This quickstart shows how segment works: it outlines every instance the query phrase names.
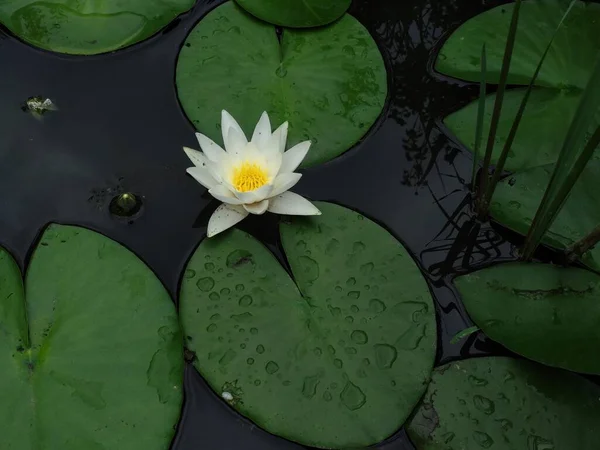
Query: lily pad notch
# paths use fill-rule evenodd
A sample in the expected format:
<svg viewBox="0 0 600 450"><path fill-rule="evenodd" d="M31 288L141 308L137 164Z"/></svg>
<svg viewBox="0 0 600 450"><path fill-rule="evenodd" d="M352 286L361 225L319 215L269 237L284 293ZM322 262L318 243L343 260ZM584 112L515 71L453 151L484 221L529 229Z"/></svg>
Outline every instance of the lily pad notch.
<svg viewBox="0 0 600 450"><path fill-rule="evenodd" d="M238 119L243 130L249 136L262 111L267 111L275 126L286 121L290 124L288 141L291 147L302 141L310 140L314 143L302 167L320 164L339 156L361 140L376 121L384 107L387 94L387 73L381 53L368 31L354 18L347 14L331 25L323 28L303 30L286 28L279 40L275 27L252 17L233 2L228 2L214 9L194 27L180 51L176 72L176 84L180 102L185 113L196 129L216 142L220 137L219 118L215 111L226 110Z"/></svg>
<svg viewBox="0 0 600 450"><path fill-rule="evenodd" d="M436 349L436 324L433 303L428 286L417 266L402 245L383 228L358 213L333 204L316 202L323 215L306 218L295 218L280 226L282 244L293 274L293 281L271 252L249 235L236 229L202 241L188 263L180 292L180 318L185 335L193 337L187 344L196 354L195 367L220 397L225 392L228 403L265 430L304 445L322 448L360 448L380 442L398 430L420 399L433 368Z"/></svg>
<svg viewBox="0 0 600 450"><path fill-rule="evenodd" d="M182 339L174 305L168 293L149 268L134 255L119 244L97 233L80 227L52 224L44 231L30 261L24 284L18 266L6 250L0 248L0 319L4 335L0 342L0 358L4 369L0 373L0 391L4 394L0 414L0 447L21 450L36 448L60 448L66 450L124 448L135 450L165 450L170 445L181 410L183 375Z"/></svg>

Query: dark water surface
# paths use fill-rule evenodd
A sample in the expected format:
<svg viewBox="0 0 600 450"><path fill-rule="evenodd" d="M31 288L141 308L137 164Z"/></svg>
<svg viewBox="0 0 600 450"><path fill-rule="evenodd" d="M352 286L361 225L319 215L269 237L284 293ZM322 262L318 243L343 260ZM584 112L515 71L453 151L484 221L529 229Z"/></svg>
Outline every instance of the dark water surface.
<svg viewBox="0 0 600 450"><path fill-rule="evenodd" d="M184 170L191 164L180 147L197 147L193 129L178 105L174 81L177 52L194 23L222 1L198 0L196 7L165 31L142 44L111 54L89 57L68 57L32 49L0 29L0 244L10 250L22 267L26 265L29 251L41 229L49 222L76 224L95 229L131 249L155 271L175 299L185 263L205 233L206 220L217 205ZM385 226L406 245L420 265L435 296L439 327L438 364L465 357L507 352L477 333L454 345L449 342L456 333L471 325L449 282L455 275L482 265L513 258L514 247L488 225L472 221L469 207L471 156L443 132L442 117L477 97L478 86L447 80L431 71L434 53L444 36L470 17L504 2L479 0L354 0L350 12L370 30L381 50L388 67L390 90L384 114L360 144L336 160L306 171L295 191L312 199L331 201L360 211ZM298 445L266 433L233 411L212 391L191 366L186 367L186 399L173 450L241 450L302 449ZM114 219L108 207L115 194L128 191L143 197L144 211L133 221ZM268 244L280 258L276 218L264 216L245 220L240 226ZM21 110L22 103L34 94L52 98L61 110L39 120ZM375 449L398 450L413 448L402 430Z"/></svg>

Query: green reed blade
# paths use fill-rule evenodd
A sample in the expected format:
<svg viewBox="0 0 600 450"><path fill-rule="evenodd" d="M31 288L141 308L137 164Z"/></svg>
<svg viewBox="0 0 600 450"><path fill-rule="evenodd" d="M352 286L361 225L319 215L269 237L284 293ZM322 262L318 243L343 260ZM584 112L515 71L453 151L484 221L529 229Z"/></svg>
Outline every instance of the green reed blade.
<svg viewBox="0 0 600 450"><path fill-rule="evenodd" d="M477 169L479 164L481 143L483 134L483 124L485 112L486 84L487 59L485 42L482 47L481 58L481 69L480 80L479 99L477 113L477 117L475 137L473 160L472 177L472 189L475 191Z"/></svg>
<svg viewBox="0 0 600 450"><path fill-rule="evenodd" d="M543 197L527 236L522 255L522 259L530 259L545 233L555 219L584 168L593 155L596 148L600 143L600 126L598 126L584 148L580 150L585 142L587 132L594 123L600 104L600 57L599 57L586 87L582 95L582 99L569 128L551 178Z"/></svg>
<svg viewBox="0 0 600 450"><path fill-rule="evenodd" d="M502 108L512 56L514 48L520 9L522 1L516 0L512 16L506 43L500 75L490 126L482 171L482 181L481 188L478 194L478 212L480 217L482 217L482 211L481 209L483 197L487 189L489 174L489 170L493 149Z"/></svg>
<svg viewBox="0 0 600 450"><path fill-rule="evenodd" d="M491 181L485 193L485 197L482 206L482 214L486 215L489 207L490 202L504 168L508 155L513 143L526 107L528 101L533 88L547 55L558 32L577 0L573 0L559 22L552 35L538 64L523 97L516 115L495 168Z"/></svg>
<svg viewBox="0 0 600 450"><path fill-rule="evenodd" d="M538 243L530 250L527 248L528 254L524 251L523 256L529 259L541 241L546 231L552 224L560 212L570 193L573 187L579 178L585 167L594 154L595 150L600 144L600 126L598 126L583 150L562 182L558 187L558 190L554 198L550 203L548 207L549 212L544 222L545 226L544 232L539 235ZM527 246L527 239L525 245Z"/></svg>

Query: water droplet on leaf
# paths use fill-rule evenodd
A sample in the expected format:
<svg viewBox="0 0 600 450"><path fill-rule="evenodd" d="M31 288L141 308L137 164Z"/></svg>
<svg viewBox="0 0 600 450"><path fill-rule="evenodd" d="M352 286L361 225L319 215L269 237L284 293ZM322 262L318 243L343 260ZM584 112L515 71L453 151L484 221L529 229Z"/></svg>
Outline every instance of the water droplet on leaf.
<svg viewBox="0 0 600 450"><path fill-rule="evenodd" d="M366 397L360 388L351 382L349 380L340 394L340 399L345 406L350 410L356 410L362 407L366 402Z"/></svg>
<svg viewBox="0 0 600 450"><path fill-rule="evenodd" d="M305 378L303 383L302 394L304 397L309 399L313 398L316 393L317 387L320 381L318 374L313 376L310 376Z"/></svg>
<svg viewBox="0 0 600 450"><path fill-rule="evenodd" d="M239 306L246 307L250 306L253 302L253 298L249 295L245 295L241 297L238 302Z"/></svg>
<svg viewBox="0 0 600 450"><path fill-rule="evenodd" d="M351 337L352 341L358 344L366 344L368 341L368 336L364 331L360 330L355 330L351 333Z"/></svg>
<svg viewBox="0 0 600 450"><path fill-rule="evenodd" d="M317 262L313 259L307 256L299 256L298 259L302 276L309 282L314 281L319 278L319 267Z"/></svg>
<svg viewBox="0 0 600 450"><path fill-rule="evenodd" d="M393 364L397 358L397 352L396 348L390 345L386 344L377 344L374 346L376 363L379 369L384 369L391 368Z"/></svg>
<svg viewBox="0 0 600 450"><path fill-rule="evenodd" d="M271 375L275 373L279 370L279 368L278 364L273 361L269 361L266 365L265 368L266 372Z"/></svg>
<svg viewBox="0 0 600 450"><path fill-rule="evenodd" d="M215 283L212 277L203 277L197 281L196 285L201 291L208 292L212 290L214 286Z"/></svg>
<svg viewBox="0 0 600 450"><path fill-rule="evenodd" d="M492 446L494 442L492 438L488 434L483 432L475 431L473 434L473 438L476 443L481 447L486 449L491 447Z"/></svg>

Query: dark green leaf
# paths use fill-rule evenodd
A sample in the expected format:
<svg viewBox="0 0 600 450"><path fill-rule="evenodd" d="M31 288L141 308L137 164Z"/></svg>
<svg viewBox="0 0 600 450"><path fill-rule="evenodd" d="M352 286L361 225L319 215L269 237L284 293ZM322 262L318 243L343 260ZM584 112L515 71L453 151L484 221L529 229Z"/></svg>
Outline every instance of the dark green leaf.
<svg viewBox="0 0 600 450"><path fill-rule="evenodd" d="M508 263L498 265L457 278L455 282L470 317L488 336L511 350L528 358L549 365L579 372L600 374L600 360L597 356L600 345L600 276L587 270L576 268L563 268L547 264L529 263Z"/></svg>
<svg viewBox="0 0 600 450"><path fill-rule="evenodd" d="M499 122L500 121L505 92L511 64L512 55L515 43L515 39L519 18L519 14L521 6L522 0L516 0L511 16L511 20L505 46L500 74L491 117L482 170L482 187L479 193L478 212L480 216L485 216L486 208L481 200L485 195L488 189L489 179L489 172L492 153L495 145Z"/></svg>
<svg viewBox="0 0 600 450"><path fill-rule="evenodd" d="M270 23L287 27L314 27L329 24L342 16L350 6L351 0L329 0L325 1L321 0L236 0L244 9L260 19Z"/></svg>
<svg viewBox="0 0 600 450"><path fill-rule="evenodd" d="M546 89L534 89L528 101L526 111L522 119L514 141L508 154L505 169L512 171L519 171L556 162L570 123L581 97L579 94L569 93ZM473 102L445 118L444 123L455 136L466 146L470 149L474 149L474 140L476 125L475 117L478 106L477 102ZM504 104L492 156L492 163L496 163L504 146L524 94L526 89L514 89L505 93ZM489 95L486 100L486 113L483 131L484 135L488 132L490 123L490 113L494 100L494 95ZM600 125L600 113L596 119L596 123Z"/></svg>
<svg viewBox="0 0 600 450"><path fill-rule="evenodd" d="M133 450L165 450L169 447L181 409L183 367L182 340L173 303L159 280L136 256L115 242L92 231L72 226L51 225L44 233L28 267L24 290L18 266L6 251L0 250L0 342L2 406L0 410L0 448L15 450L47 449L76 450L128 449Z"/></svg>
<svg viewBox="0 0 600 450"><path fill-rule="evenodd" d="M408 431L418 450L477 450L481 449L502 450L597 450L597 425L600 420L600 388L582 377L564 371L548 368L528 361L505 358L485 357L451 363L436 369L422 403L409 424Z"/></svg>
<svg viewBox="0 0 600 450"><path fill-rule="evenodd" d="M477 115L475 134L473 162L472 174L473 186L475 182L478 165L480 160L481 160L480 151L483 134L483 126L486 107L486 90L487 86L486 81L486 49L485 44L482 46L481 61L481 73L479 95L479 100L477 106ZM482 187L479 191L483 191Z"/></svg>
<svg viewBox="0 0 600 450"><path fill-rule="evenodd" d="M600 176L600 161L592 160L584 170L559 214L542 239L542 243L561 250L565 249L593 230L600 221L600 192L597 187ZM552 164L518 173L503 180L498 186L490 206L490 215L501 224L521 234L526 235L550 179L553 169ZM596 270L600 270L600 247L596 247L584 255L583 262Z"/></svg>
<svg viewBox="0 0 600 450"><path fill-rule="evenodd" d="M495 168L493 174L490 184L485 194L485 199L483 203L485 208L484 213L487 215L489 204L499 180L504 170L509 153L512 148L513 144L530 97L532 91L540 71L552 46L554 39L577 1L573 0L561 19L550 39L536 67L536 69L527 87L515 116L515 120L512 124L505 143ZM477 122L477 129L482 127Z"/></svg>
<svg viewBox="0 0 600 450"><path fill-rule="evenodd" d="M555 219L572 189L586 166L593 156L600 139L600 128L597 123L597 119L600 109L600 55L596 60L595 66L568 130L551 177L537 212L527 235L523 250L523 259L530 259L545 233ZM595 134L596 127L598 130Z"/></svg>
<svg viewBox="0 0 600 450"><path fill-rule="evenodd" d="M600 50L600 34L597 27L600 22L600 4L578 1L555 38L552 49L549 54L537 80L536 85L558 88L573 87L583 89L586 84L597 54ZM450 76L475 82L479 81L480 52L483 43L487 44L488 82L498 83L504 50L505 41L497 36L506 36L515 3L511 3L494 8L469 20L453 33L443 47L436 63L436 70ZM569 0L531 0L523 2L508 83L513 84L527 85L531 79L537 65L554 31L570 4Z"/></svg>
<svg viewBox="0 0 600 450"><path fill-rule="evenodd" d="M432 300L422 275L407 251L384 229L357 213L333 204L317 203L324 215L314 218L299 218L281 227L282 244L298 287L268 250L247 234L234 230L202 242L188 264L181 290L180 316L186 334L193 338L187 345L197 354L195 366L218 394L229 392L234 398L229 402L240 412L268 431L307 445L328 448L354 448L376 443L393 434L403 423L425 390L435 357L436 327Z"/></svg>
<svg viewBox="0 0 600 450"><path fill-rule="evenodd" d="M194 6L195 0L130 0L126 1L102 0L85 0L81 1L59 0L12 0L0 2L0 21L16 35L30 44L51 51L74 54L94 54L112 51L137 43L151 36L171 22L176 17Z"/></svg>
<svg viewBox="0 0 600 450"><path fill-rule="evenodd" d="M179 97L184 110L197 129L220 143L220 111L225 108L239 121L246 134L251 135L261 113L267 110L275 127L285 120L290 122L289 146L309 138L314 144L304 162L305 167L331 160L346 151L359 141L373 124L382 111L387 91L386 70L377 46L365 28L348 14L331 26L314 30L285 30L280 44L274 27L255 19L230 2L209 13L192 31L180 53L176 79Z"/></svg>

